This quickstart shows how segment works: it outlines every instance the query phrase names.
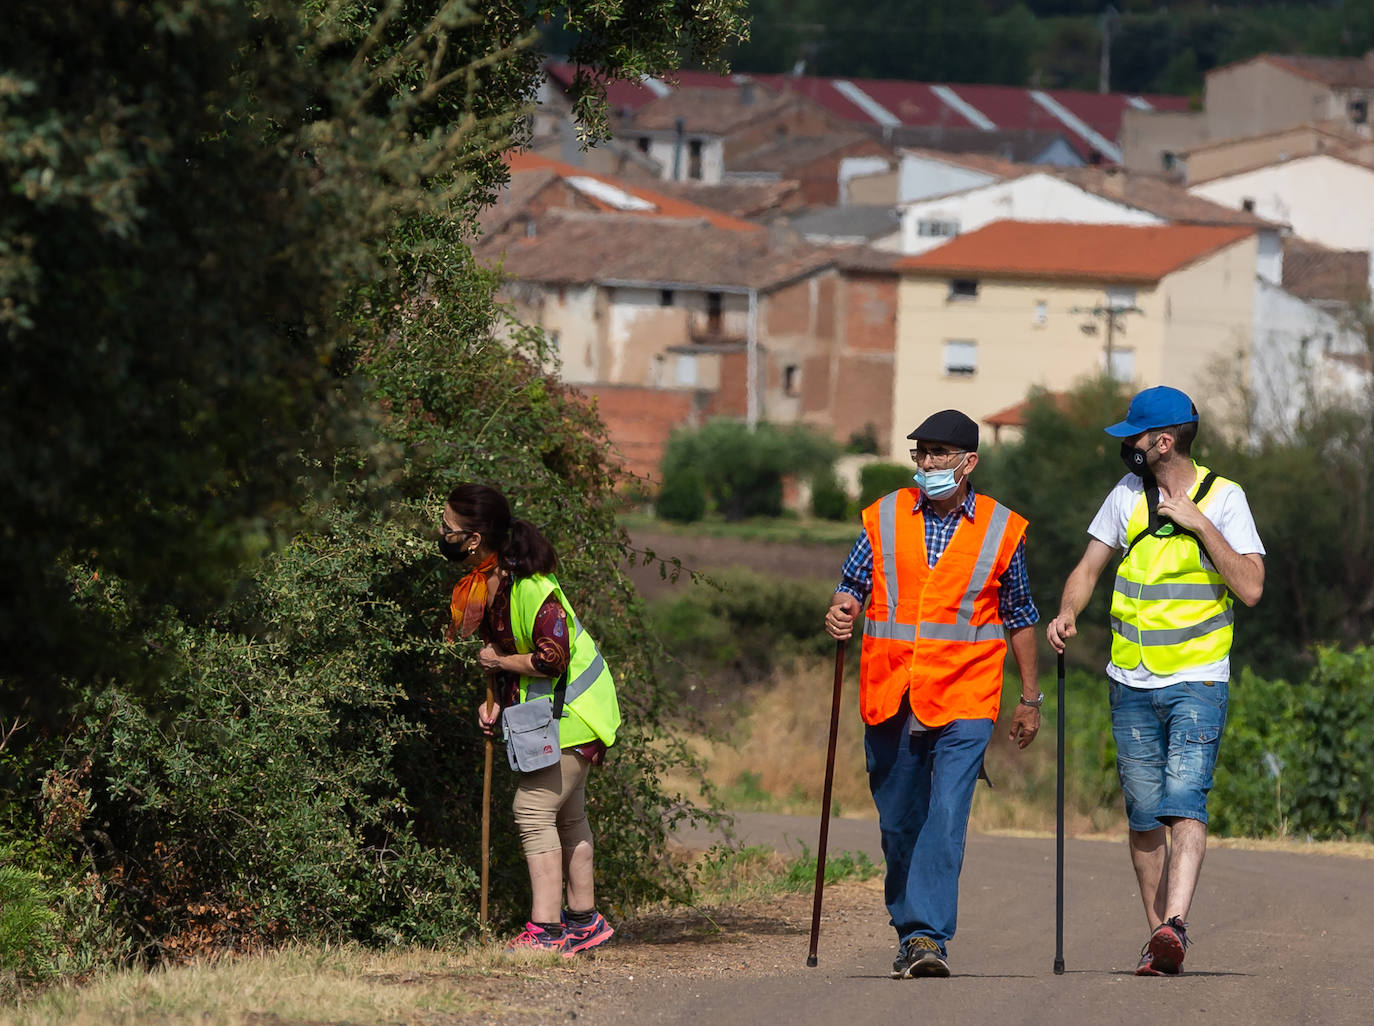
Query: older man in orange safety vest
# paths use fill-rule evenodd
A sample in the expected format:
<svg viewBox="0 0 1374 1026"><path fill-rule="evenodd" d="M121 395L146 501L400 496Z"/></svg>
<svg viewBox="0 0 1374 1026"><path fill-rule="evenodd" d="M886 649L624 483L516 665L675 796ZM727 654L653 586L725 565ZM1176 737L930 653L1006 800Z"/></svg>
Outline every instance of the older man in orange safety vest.
<svg viewBox="0 0 1374 1026"><path fill-rule="evenodd" d="M1013 716L1009 737L1024 749L1038 733L1041 702L1033 626L1039 617L1030 592L1025 562L1025 519L972 488L970 478L978 462L978 426L960 411L946 410L931 415L911 433L916 485L887 494L862 512L863 531L845 563L841 581L826 615L826 631L837 640L848 640L865 601L869 601L863 631L860 695L870 785L878 813L886 865L885 900L900 943L892 977L949 976L947 945L956 929L959 877L973 792L999 710L1008 637L1022 682L1022 696Z"/></svg>

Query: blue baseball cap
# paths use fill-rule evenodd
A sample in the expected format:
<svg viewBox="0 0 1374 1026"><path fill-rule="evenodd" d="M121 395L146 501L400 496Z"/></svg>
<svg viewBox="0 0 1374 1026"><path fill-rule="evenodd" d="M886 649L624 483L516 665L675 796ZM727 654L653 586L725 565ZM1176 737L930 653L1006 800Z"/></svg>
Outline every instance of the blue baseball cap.
<svg viewBox="0 0 1374 1026"><path fill-rule="evenodd" d="M1167 386L1156 386L1138 393L1131 402L1125 420L1104 428L1107 434L1117 437L1130 437L1151 430L1186 423L1196 423L1199 419L1196 407L1185 393Z"/></svg>

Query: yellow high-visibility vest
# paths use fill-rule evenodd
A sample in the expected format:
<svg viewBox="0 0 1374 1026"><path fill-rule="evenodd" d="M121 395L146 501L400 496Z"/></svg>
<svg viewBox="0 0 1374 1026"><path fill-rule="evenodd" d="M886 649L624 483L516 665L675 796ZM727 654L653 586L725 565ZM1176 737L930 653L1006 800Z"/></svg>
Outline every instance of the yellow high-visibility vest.
<svg viewBox="0 0 1374 1026"><path fill-rule="evenodd" d="M1148 498L1143 493L1129 520L1126 534L1130 545L1117 570L1110 612L1112 635L1111 657L1113 664L1128 670L1142 664L1153 674L1167 676L1220 661L1229 655L1233 636L1233 600L1226 583L1205 552L1197 536L1166 519L1151 528ZM1204 514L1217 494L1217 486L1234 484L1195 464L1198 480L1190 496Z"/></svg>
<svg viewBox="0 0 1374 1026"><path fill-rule="evenodd" d="M526 655L533 650L533 627L536 615L550 594L556 594L566 613L571 637L571 659L568 670L563 717L560 723L559 742L563 748L584 744L598 738L608 746L613 745L621 720L615 688L611 674L593 639L577 619L556 578L545 573L513 580L511 598L511 624L518 651ZM520 702L552 698L555 681L548 678L521 676L519 684Z"/></svg>

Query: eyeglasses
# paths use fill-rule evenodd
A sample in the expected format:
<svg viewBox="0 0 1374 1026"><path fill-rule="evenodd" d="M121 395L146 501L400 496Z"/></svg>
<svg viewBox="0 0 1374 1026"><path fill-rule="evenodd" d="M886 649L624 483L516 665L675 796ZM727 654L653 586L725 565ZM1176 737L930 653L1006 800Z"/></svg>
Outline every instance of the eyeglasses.
<svg viewBox="0 0 1374 1026"><path fill-rule="evenodd" d="M927 447L919 446L910 450L910 455L913 462L919 465L924 462L927 458L932 459L937 466L949 466L956 458L966 454L967 450L953 450L941 447L925 448Z"/></svg>
<svg viewBox="0 0 1374 1026"><path fill-rule="evenodd" d="M442 539L448 542L456 544L461 543L461 540L478 533L478 532L462 529L455 530L448 527L447 524L441 521L440 530L440 535Z"/></svg>

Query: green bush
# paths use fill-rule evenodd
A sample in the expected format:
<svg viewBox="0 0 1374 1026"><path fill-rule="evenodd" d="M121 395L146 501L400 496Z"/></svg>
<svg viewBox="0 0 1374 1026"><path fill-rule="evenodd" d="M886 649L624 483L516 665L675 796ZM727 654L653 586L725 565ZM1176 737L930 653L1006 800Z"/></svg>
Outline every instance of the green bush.
<svg viewBox="0 0 1374 1026"><path fill-rule="evenodd" d="M728 419L714 419L699 428L675 431L668 441L661 467L664 485L688 475L698 475L708 506L732 522L750 517L776 517L782 514L783 478L790 473L806 477L830 469L838 452L833 441L801 426L784 427L762 422L752 429L742 422ZM675 482L672 488L686 487Z"/></svg>
<svg viewBox="0 0 1374 1026"><path fill-rule="evenodd" d="M914 487L912 466L882 462L868 463L860 469L860 489L859 506L862 510L888 493L904 487Z"/></svg>
<svg viewBox="0 0 1374 1026"><path fill-rule="evenodd" d="M859 430L851 434L845 446L845 451L854 454L866 454L875 455L879 453L879 443L875 426L872 422L868 422Z"/></svg>
<svg viewBox="0 0 1374 1026"><path fill-rule="evenodd" d="M1311 681L1300 692L1296 718L1306 736L1304 745L1295 751L1288 765L1294 776L1291 821L1295 829L1319 837L1374 837L1374 747L1369 740L1374 736L1374 647L1364 646L1347 653L1328 646L1317 651L1317 666Z"/></svg>
<svg viewBox="0 0 1374 1026"><path fill-rule="evenodd" d="M728 685L753 683L765 679L772 669L796 656L825 655L833 652L833 643L820 627L834 586L825 581L781 580L741 569L715 576L710 584L697 586L683 598L662 599L651 606L652 630L676 664L675 681L680 687L700 676Z"/></svg>
<svg viewBox="0 0 1374 1026"><path fill-rule="evenodd" d="M690 523L698 521L705 515L707 504L705 492L705 480L700 468L688 463L665 471L663 483L659 491L655 507L656 515L664 519L681 523Z"/></svg>
<svg viewBox="0 0 1374 1026"><path fill-rule="evenodd" d="M811 506L813 515L820 519L835 521L848 519L850 506L849 499L838 479L833 473L822 473L816 477L812 485Z"/></svg>
<svg viewBox="0 0 1374 1026"><path fill-rule="evenodd" d="M1374 733L1374 648L1364 647L1347 654L1327 647L1317 652L1317 667L1311 679L1299 684L1263 679L1247 668L1231 680L1227 721L1208 804L1210 830L1221 836L1301 835L1319 839L1374 838L1374 750L1367 741ZM1067 680L1068 797L1083 811L1121 806L1106 686L1103 675L1071 670ZM1046 705L1046 718L1054 716L1051 700Z"/></svg>
<svg viewBox="0 0 1374 1026"><path fill-rule="evenodd" d="M58 903L58 895L49 887L42 874L23 865L17 845L8 844L0 848L0 999L8 1000L20 986L48 979L55 975L61 923L54 908Z"/></svg>

